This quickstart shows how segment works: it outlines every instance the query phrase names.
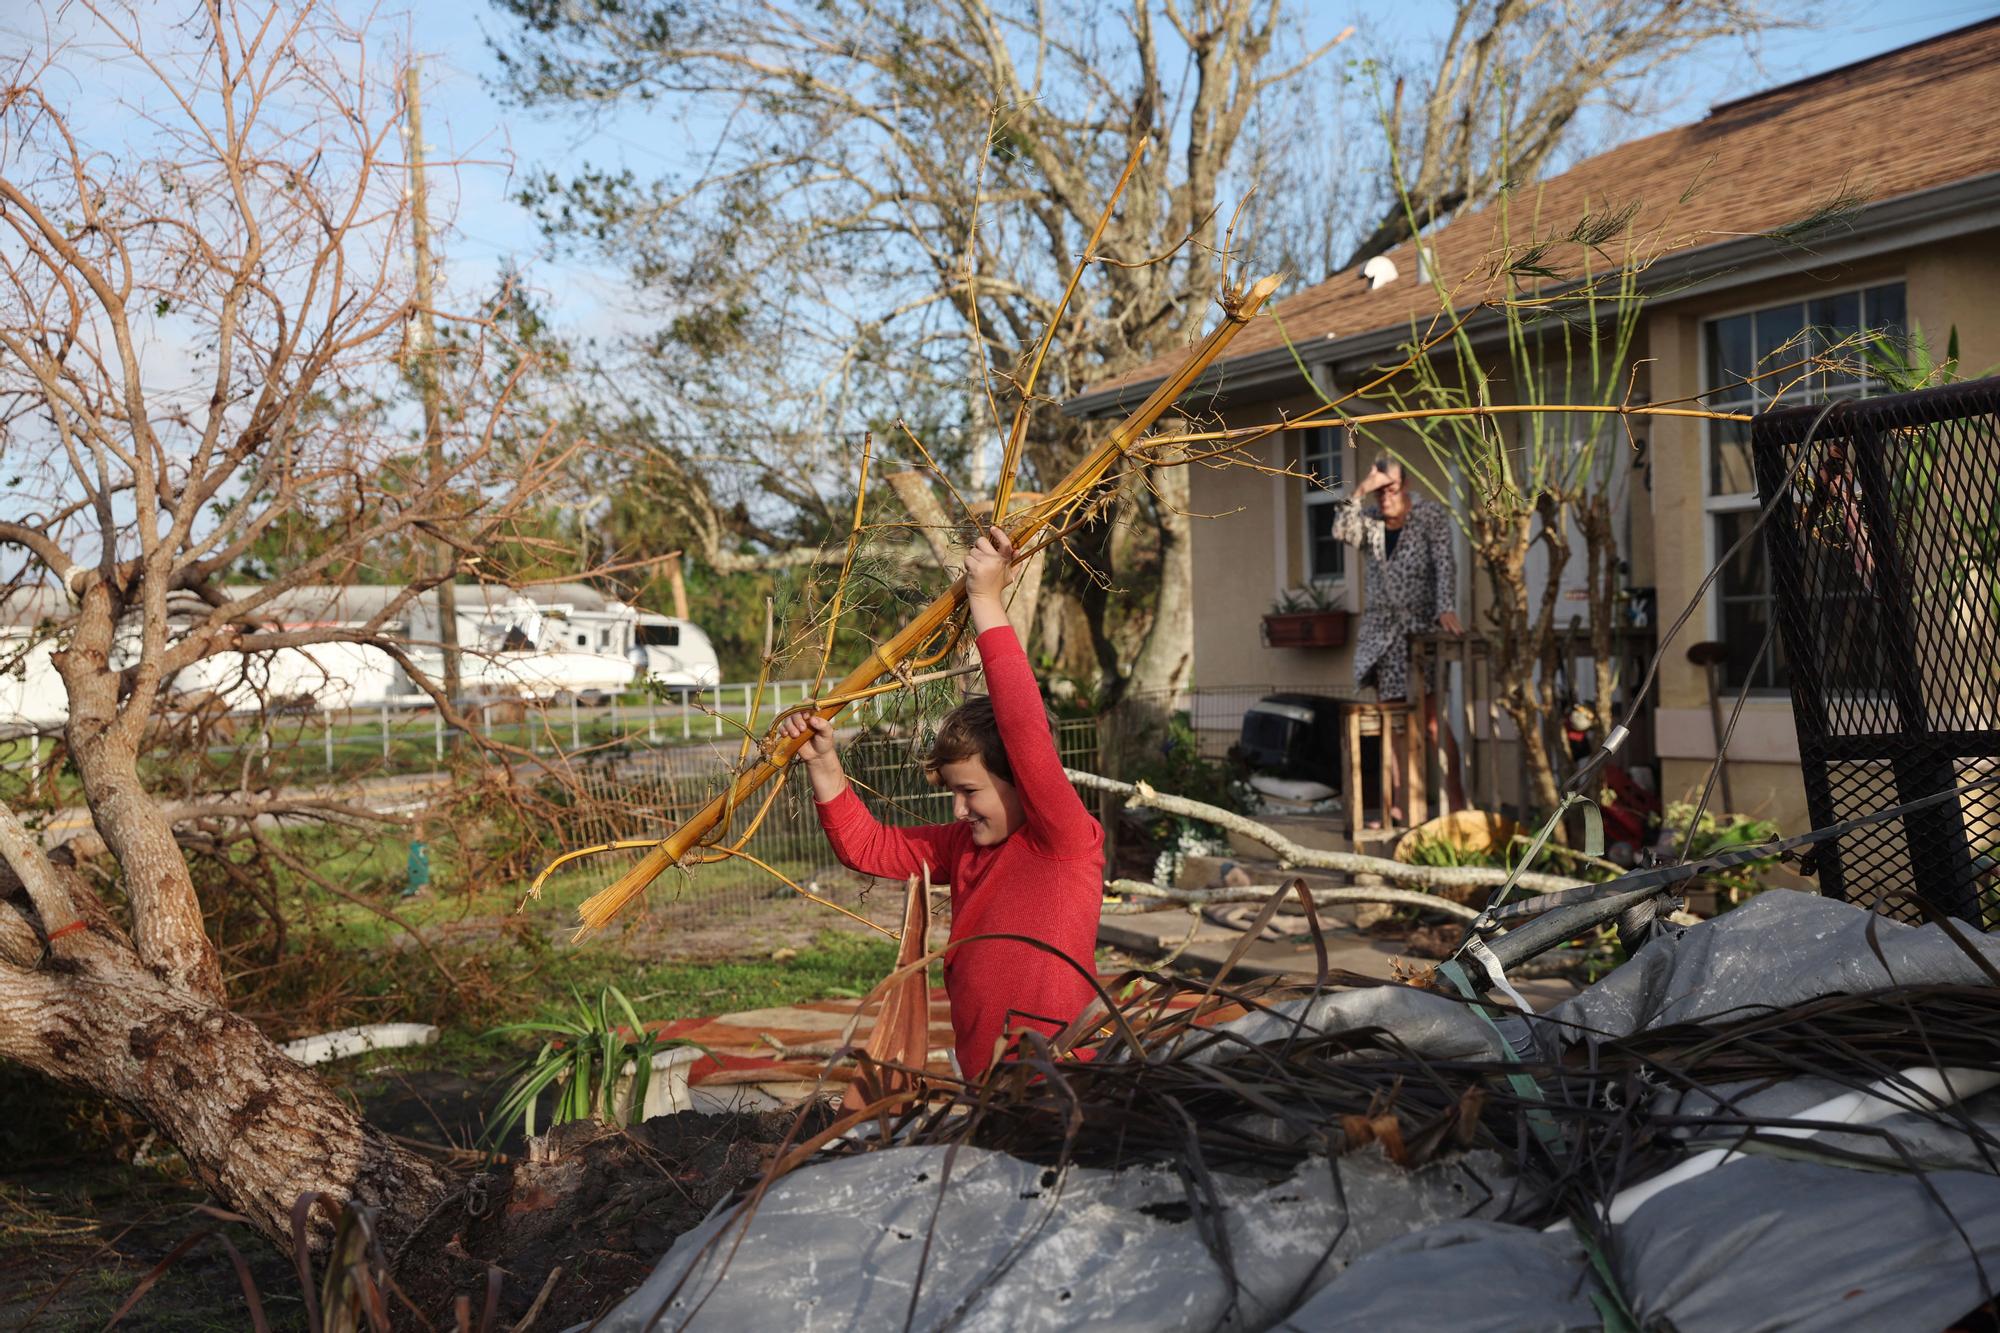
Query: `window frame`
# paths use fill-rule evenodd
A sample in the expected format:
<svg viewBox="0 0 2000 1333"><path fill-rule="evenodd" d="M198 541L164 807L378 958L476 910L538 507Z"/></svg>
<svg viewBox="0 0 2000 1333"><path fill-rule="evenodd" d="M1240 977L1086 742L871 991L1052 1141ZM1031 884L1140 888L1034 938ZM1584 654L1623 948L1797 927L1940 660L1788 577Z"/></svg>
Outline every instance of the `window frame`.
<svg viewBox="0 0 2000 1333"><path fill-rule="evenodd" d="M1298 467L1301 475L1301 571L1303 583L1338 588L1345 584L1348 575L1347 552L1343 543L1334 542L1334 567L1329 573L1315 569L1316 544L1312 523L1317 509L1334 506L1347 498L1346 479L1349 443L1345 427L1326 425L1313 427L1299 433ZM1317 457L1324 457L1334 474L1321 485L1308 478L1320 478L1320 473L1309 471ZM1315 442L1324 439L1324 448L1315 448Z"/></svg>
<svg viewBox="0 0 2000 1333"><path fill-rule="evenodd" d="M1725 321L1746 316L1751 317L1751 348L1754 357L1756 347L1755 320L1758 315L1796 307L1801 311L1800 329L1812 328L1804 320L1814 302L1827 301L1851 294L1860 298L1859 330L1870 329L1867 293L1892 286L1902 289L1905 322L1908 318L1908 274L1898 274L1800 296L1790 301L1765 301L1701 316L1697 328L1697 381L1702 405L1713 411L1749 410L1753 416L1767 404L1759 400L1759 385L1738 386L1748 392L1722 398L1711 378L1713 328ZM1718 537L1719 518L1761 509L1761 503L1755 487L1748 491L1716 493L1716 434L1726 423L1703 420L1699 449L1704 569L1714 569L1725 548ZM1724 587L1725 572L1720 571L1708 597L1705 618L1710 640L1720 642L1728 603L1759 601L1766 604L1768 618L1776 615L1775 592L1731 595ZM1859 400L1883 391L1882 382L1863 371L1850 383L1834 386L1830 391L1822 384L1787 401L1790 406L1823 403L1830 398ZM1779 674L1775 652L1760 670L1761 680L1752 682L1749 692L1752 697L1771 698L1789 697L1789 681ZM1741 679L1729 679L1726 671L1719 683L1729 690L1742 689Z"/></svg>

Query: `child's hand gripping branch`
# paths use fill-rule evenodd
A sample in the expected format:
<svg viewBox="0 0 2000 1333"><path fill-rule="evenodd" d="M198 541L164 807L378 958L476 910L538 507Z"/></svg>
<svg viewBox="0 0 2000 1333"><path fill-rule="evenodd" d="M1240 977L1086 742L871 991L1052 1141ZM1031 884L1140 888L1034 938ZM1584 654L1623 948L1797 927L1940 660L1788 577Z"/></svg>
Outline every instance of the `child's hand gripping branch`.
<svg viewBox="0 0 2000 1333"><path fill-rule="evenodd" d="M968 551L964 572L968 606L976 633L984 634L987 630L1009 624L1002 599L1005 589L1015 576L1013 564L1016 554L1012 540L1002 528L993 525Z"/></svg>
<svg viewBox="0 0 2000 1333"><path fill-rule="evenodd" d="M788 738L804 734L810 737L795 751L795 762L805 764L816 802L831 802L849 787L839 758L834 728L828 720L813 713L795 713L785 717L780 725L780 733Z"/></svg>
<svg viewBox="0 0 2000 1333"><path fill-rule="evenodd" d="M837 755L831 724L813 715L788 717L782 733L807 738L796 753L808 770L823 827L840 862L864 874L897 879L922 872L951 886L953 949L944 968L960 1067L969 1078L984 1073L999 1046L1024 1026L1054 1034L1096 997L1090 979L1102 893L1102 832L1067 779L1031 667L1009 624L1003 598L1017 553L1008 534L994 526L968 551L963 579L989 693L969 699L941 721L925 767L952 799L952 823L901 828L881 824L851 790Z"/></svg>

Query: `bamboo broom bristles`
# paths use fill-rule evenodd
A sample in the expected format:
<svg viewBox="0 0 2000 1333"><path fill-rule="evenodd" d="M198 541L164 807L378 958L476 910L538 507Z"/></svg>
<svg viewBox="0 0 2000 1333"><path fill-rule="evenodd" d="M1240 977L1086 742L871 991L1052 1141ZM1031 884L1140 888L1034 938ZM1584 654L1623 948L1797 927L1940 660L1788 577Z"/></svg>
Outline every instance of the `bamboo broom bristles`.
<svg viewBox="0 0 2000 1333"><path fill-rule="evenodd" d="M1225 317L1139 407L1048 493L1050 500L1014 516L1006 528L1018 547L1052 521L1053 515L1095 486L1172 404L1193 387L1208 367L1276 290L1278 279L1274 274L1258 281L1225 310ZM760 760L735 777L727 791L717 795L609 887L579 904L579 925L573 937L578 940L612 921L651 883L701 843L723 817L789 764L805 737L775 739ZM833 700L815 711L831 721L847 706L844 699L868 688L883 676L896 672L914 652L946 626L965 601L965 588L961 578L834 687Z"/></svg>

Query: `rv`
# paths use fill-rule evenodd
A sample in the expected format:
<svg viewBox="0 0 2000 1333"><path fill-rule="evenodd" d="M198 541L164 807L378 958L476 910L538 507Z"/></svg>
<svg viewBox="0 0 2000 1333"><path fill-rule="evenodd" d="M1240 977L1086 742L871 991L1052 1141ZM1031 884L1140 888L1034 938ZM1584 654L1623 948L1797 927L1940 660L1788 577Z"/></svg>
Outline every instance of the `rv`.
<svg viewBox="0 0 2000 1333"><path fill-rule="evenodd" d="M637 613L634 640L629 655L641 680L651 679L682 694L716 685L720 682L719 662L712 644L704 632L689 621L647 612Z"/></svg>
<svg viewBox="0 0 2000 1333"><path fill-rule="evenodd" d="M719 683L718 661L708 637L690 621L640 611L579 582L518 589L465 583L455 589L462 694L598 702L655 678L672 690L691 691ZM220 697L233 710L279 708L327 711L421 706L430 702L389 653L365 644L331 643L250 655L220 653L181 671L170 687L175 695ZM13 733L62 725L67 699L48 657L56 644L32 628L62 609L48 589L27 589L0 599L0 732ZM261 610L269 626L293 629L333 625L358 628L387 610L403 589L386 585L316 585L290 589ZM381 629L387 638L401 640L416 668L437 681L443 676L442 623L435 592L426 592L398 609ZM209 609L191 602L175 613L193 619Z"/></svg>

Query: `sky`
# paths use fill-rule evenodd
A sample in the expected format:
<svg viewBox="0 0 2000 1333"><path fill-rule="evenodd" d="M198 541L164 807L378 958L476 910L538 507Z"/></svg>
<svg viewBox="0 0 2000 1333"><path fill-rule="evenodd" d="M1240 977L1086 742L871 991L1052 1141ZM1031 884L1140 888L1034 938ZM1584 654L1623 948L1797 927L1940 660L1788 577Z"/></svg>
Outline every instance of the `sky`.
<svg viewBox="0 0 2000 1333"><path fill-rule="evenodd" d="M658 109L618 111L592 119L507 106L491 88L499 72L490 37L507 34L513 20L484 0L398 5L371 0L329 0L352 18L371 16L376 31L424 56L425 122L432 172L432 209L449 288L467 297L490 292L503 269L523 268L555 324L565 332L604 339L647 325L649 315L632 304L631 285L619 272L575 255L555 253L516 196L527 173L595 165L653 177L687 167L706 148L696 127L662 123ZM1657 114L1581 127L1589 142L1611 143L1700 118L1708 105L1871 56L1999 13L1999 0L1819 0L1817 28L1766 33L1754 57L1735 45L1717 43L1706 60L1682 62L1659 91ZM1451 0L1403 0L1395 5L1344 0L1303 0L1304 42L1317 44L1353 24L1350 55L1376 49L1418 50L1441 37L1453 8ZM66 24L62 5L0 0L0 53L39 46L50 14L58 31ZM99 102L106 115L117 114L117 104L76 86L79 103ZM1807 12L1804 0L1765 0L1779 14Z"/></svg>
<svg viewBox="0 0 2000 1333"><path fill-rule="evenodd" d="M644 313L631 307L621 275L573 256L552 254L528 210L512 199L524 172L590 163L655 176L685 165L688 154L706 148L675 126L665 133L643 113L622 113L598 122L504 106L488 86L498 70L487 34L505 32L508 17L480 3L422 5L409 14L413 43L426 57L426 134L436 159L457 160L455 230L440 241L451 274L462 290L480 290L507 264L531 263L529 276L559 327L600 338L644 323ZM1716 44L1708 60L1685 62L1662 90L1656 115L1586 128L1592 136L1610 143L1699 119L1710 105L1859 60L1999 13L2000 0L1832 0L1816 7L1822 20L1816 28L1766 34L1753 57L1739 46ZM1353 23L1356 44L1367 38L1410 50L1440 36L1453 8L1448 0L1420 0L1364 6L1309 0L1304 38L1320 42ZM1804 12L1796 0L1768 0L1774 13Z"/></svg>
<svg viewBox="0 0 2000 1333"><path fill-rule="evenodd" d="M509 34L512 19L484 0L399 5L406 0L325 0L351 19L368 18L376 52L407 46L424 57L424 109L436 251L445 265L446 289L461 307L492 292L503 269L521 271L559 332L609 344L625 333L648 331L659 316L637 304L632 284L621 272L589 258L555 251L516 197L528 175L542 169L562 174L585 165L630 170L642 178L695 174L707 149L698 123L673 121L659 109L619 109L587 119L570 113L530 111L506 105L492 88L499 72L490 37ZM1706 59L1680 62L1657 93L1652 115L1581 125L1582 142L1601 146L1700 118L1709 105L1859 60L1999 13L2000 0L1819 0L1817 27L1762 35L1753 56L1738 45L1714 43ZM1453 10L1452 0L1402 0L1394 5L1343 0L1302 0L1303 44L1318 44L1353 24L1356 36L1334 59L1350 59L1376 50L1419 51L1440 38ZM51 88L100 144L115 144L133 122L122 96L125 72L82 59ZM57 1L0 0L0 55L41 48L45 33L88 28L78 11ZM205 395L205 373L192 373L182 349L165 335L147 350L147 379ZM1806 12L1802 0L1765 0L1779 14Z"/></svg>

